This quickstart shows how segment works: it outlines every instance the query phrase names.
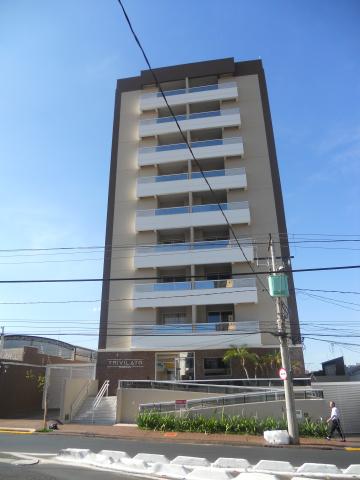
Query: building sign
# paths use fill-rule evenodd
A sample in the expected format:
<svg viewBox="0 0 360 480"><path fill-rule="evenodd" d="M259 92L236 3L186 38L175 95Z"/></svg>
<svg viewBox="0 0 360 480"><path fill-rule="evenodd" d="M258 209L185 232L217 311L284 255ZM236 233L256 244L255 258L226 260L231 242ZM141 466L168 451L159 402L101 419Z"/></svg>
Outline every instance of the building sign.
<svg viewBox="0 0 360 480"><path fill-rule="evenodd" d="M142 368L144 367L144 363L143 359L128 359L114 358L112 359L107 359L107 367L124 368L128 369L133 368Z"/></svg>

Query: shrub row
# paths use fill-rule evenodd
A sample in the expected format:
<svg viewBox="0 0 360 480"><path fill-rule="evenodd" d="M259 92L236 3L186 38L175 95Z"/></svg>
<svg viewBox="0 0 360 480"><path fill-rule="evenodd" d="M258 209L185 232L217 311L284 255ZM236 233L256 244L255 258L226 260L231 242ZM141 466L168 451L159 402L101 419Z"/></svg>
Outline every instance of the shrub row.
<svg viewBox="0 0 360 480"><path fill-rule="evenodd" d="M187 432L214 433L241 434L262 435L265 430L287 430L286 420L278 420L272 417L268 417L264 419L258 419L254 417L230 416L223 415L221 418L209 417L209 418L199 415L193 415L189 414L180 417L173 414L161 414L155 411L146 411L139 414L137 418L137 423L138 427L145 430ZM300 435L307 437L325 437L327 434L327 427L326 423L306 419L299 424Z"/></svg>

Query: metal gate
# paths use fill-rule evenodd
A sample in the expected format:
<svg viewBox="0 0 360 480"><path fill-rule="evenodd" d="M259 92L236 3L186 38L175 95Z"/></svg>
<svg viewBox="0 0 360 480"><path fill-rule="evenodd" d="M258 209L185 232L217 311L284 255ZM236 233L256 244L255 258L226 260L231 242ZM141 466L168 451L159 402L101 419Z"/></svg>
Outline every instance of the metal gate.
<svg viewBox="0 0 360 480"><path fill-rule="evenodd" d="M90 364L62 364L46 365L46 380L48 383L48 409L60 409L63 401L63 393L66 379L79 378L83 378L91 380L95 380L96 364L92 363ZM44 405L44 397L43 399L43 407Z"/></svg>

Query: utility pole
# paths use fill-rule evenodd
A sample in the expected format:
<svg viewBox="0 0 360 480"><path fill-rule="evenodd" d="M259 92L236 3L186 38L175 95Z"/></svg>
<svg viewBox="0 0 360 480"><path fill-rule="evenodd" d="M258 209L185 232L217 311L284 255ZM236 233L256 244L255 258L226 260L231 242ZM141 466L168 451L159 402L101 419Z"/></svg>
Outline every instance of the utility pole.
<svg viewBox="0 0 360 480"><path fill-rule="evenodd" d="M1 353L4 349L4 333L5 327L3 326L1 328L1 332L0 347L0 351Z"/></svg>
<svg viewBox="0 0 360 480"><path fill-rule="evenodd" d="M283 302L281 292L274 294L271 285L271 280L278 275L272 275L269 278L270 294L275 297L276 305L276 317L278 333L280 344L280 350L282 362L282 366L285 370L287 374L284 384L286 411L288 430L291 444L299 444L299 433L295 407L292 372L286 328L286 314L283 307ZM270 233L269 238L269 247L272 265L271 269L274 274L278 271L276 267L274 250L272 238ZM284 282L286 282L286 290L288 290L287 285L287 279L286 275L280 273Z"/></svg>

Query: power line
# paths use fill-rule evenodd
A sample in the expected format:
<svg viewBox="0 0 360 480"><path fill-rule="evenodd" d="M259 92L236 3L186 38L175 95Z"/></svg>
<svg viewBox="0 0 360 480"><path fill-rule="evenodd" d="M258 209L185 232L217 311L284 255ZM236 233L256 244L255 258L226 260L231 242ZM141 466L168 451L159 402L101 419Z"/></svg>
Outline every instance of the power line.
<svg viewBox="0 0 360 480"><path fill-rule="evenodd" d="M340 299L335 299L333 298L320 295L312 294L306 292L306 295L310 296L314 298L318 298L320 299L334 301L338 303L342 303L350 305L360 306L360 303L352 302L345 301ZM305 292L301 292L299 293L303 293Z"/></svg>
<svg viewBox="0 0 360 480"><path fill-rule="evenodd" d="M269 334L276 337L279 335L277 331L263 330L256 331L250 331L226 332L222 332L220 336L227 336L248 335ZM174 334L169 333L167 334L153 334L131 333L126 334L108 334L107 337L160 337L174 337ZM71 336L98 336L98 333L78 332L73 332L69 333L59 331L61 332L53 332L47 333L43 332L39 333L33 333L30 335L48 335ZM183 337L194 336L193 331L188 333L176 333L176 337ZM206 333L202 332L198 334L200 337L209 336L214 336L219 332L210 333ZM8 335L14 335L12 333ZM17 335L17 333L14 334Z"/></svg>
<svg viewBox="0 0 360 480"><path fill-rule="evenodd" d="M335 305L344 309L346 309L356 311L360 311L360 309L355 308L339 303L338 302L336 299L330 299L326 297L322 297L317 295L315 295L305 292L299 292L303 295L305 295L313 299L334 305Z"/></svg>
<svg viewBox="0 0 360 480"><path fill-rule="evenodd" d="M8 258L26 256L69 255L79 254L85 251L85 253L99 253L100 250L111 251L118 249L134 249L138 247L147 248L152 248L159 245L172 245L170 244L124 244L122 245L109 245L87 246L66 246L42 248L30 248L8 249L0 249L0 252L4 253L21 252L46 252L59 251L56 253L41 253L18 255L0 255L0 258ZM306 243L328 243L351 242L360 242L360 239L330 239L320 240L316 239L308 240L292 240L288 239L286 243L296 245ZM246 242L241 242L245 245L255 245L253 246L268 245L266 241L252 241ZM250 238L259 237L266 237L266 234L258 234L252 233ZM286 235L279 233L272 233L272 235L281 237ZM280 244L283 242L274 240L274 243ZM314 248L327 248L325 247L311 247ZM189 244L192 242L183 242ZM349 248L349 250L354 250L353 248ZM238 237L236 238L240 239L243 237Z"/></svg>
<svg viewBox="0 0 360 480"><path fill-rule="evenodd" d="M0 280L0 284L39 283L71 283L94 282L128 281L147 280L158 280L164 277L154 276L152 277L125 277L103 278L90 278L68 279L34 279L24 280ZM346 265L344 266L320 267L296 269L286 269L282 270L282 273L296 273L305 272L328 271L339 270L356 269L360 268L360 265ZM250 276L254 274L257 278L260 275L268 275L275 272L268 270L266 271L254 272L230 273L231 277L246 276ZM190 275L178 276L174 275L172 278L194 278L201 278L212 282L212 279L208 279L203 275ZM268 292L268 290L261 281L264 291ZM226 279L214 279L217 280L228 280Z"/></svg>
<svg viewBox="0 0 360 480"><path fill-rule="evenodd" d="M77 258L54 260L39 260L29 261L7 262L0 262L0 265L28 265L35 264L58 263L64 263L91 262L97 261L101 262L110 257L113 261L121 259L134 258L135 254L129 255L113 256L113 253L105 254L104 256L95 258ZM360 248L332 247L327 247L307 246L295 245L299 248L311 249L332 250L355 251L359 251ZM61 252L57 254L46 254L22 255L0 256L0 258L9 258L27 256L59 255L75 255L83 253L79 252L63 253ZM167 255L169 256L174 254L174 252L168 251L169 252L157 252L144 254L144 253L141 254L141 258L157 257L161 255L163 258ZM266 245L263 243L241 243L244 246L256 247L260 245ZM160 244L156 244L154 245L144 245L140 248L154 248ZM216 244L212 244L209 249L215 248ZM135 249L135 247L123 247L127 249ZM99 253L97 250L92 252L85 252L88 253ZM220 242L218 246L224 246ZM205 245L202 249L206 249ZM169 250L172 248L169 245ZM279 241L274 243L280 243Z"/></svg>
<svg viewBox="0 0 360 480"><path fill-rule="evenodd" d="M324 342L332 344L337 345L351 346L360 347L360 344L344 342L335 341L331 340L324 339L311 337L307 337L307 339L317 341Z"/></svg>
<svg viewBox="0 0 360 480"><path fill-rule="evenodd" d="M160 92L162 97L164 100L170 114L173 118L179 132L190 153L192 158L196 164L197 167L207 185L210 192L215 201L227 225L244 257L249 268L257 278L259 282L274 302L274 300L271 296L269 291L262 280L256 272L247 257L236 234L223 209L218 199L216 194L203 171L200 163L194 155L192 148L187 139L187 138L181 128L177 118L168 102L160 83L153 69L142 45L135 31L121 0L118 1L134 39L141 51L147 65L151 73L156 85Z"/></svg>
<svg viewBox="0 0 360 480"><path fill-rule="evenodd" d="M317 292L330 293L349 294L360 295L360 292L358 291L351 291L333 290L315 289L308 289L300 288L296 288L297 291L306 291Z"/></svg>
<svg viewBox="0 0 360 480"><path fill-rule="evenodd" d="M13 302L0 302L0 305L5 305L42 304L48 304L87 303L97 303L102 301L100 300L65 300L61 301L47 301ZM232 289L228 292L223 292L201 293L200 290L198 294L188 295L190 294L181 295L177 295L173 298L185 298L203 296L223 295L235 293L239 293L254 292L254 289L246 290L247 289L240 290ZM128 298L112 299L108 300L109 303L112 302L133 301L136 300L153 300L153 297L139 297L133 298ZM168 296L159 296L155 299L167 299L172 298Z"/></svg>
<svg viewBox="0 0 360 480"><path fill-rule="evenodd" d="M45 301L41 300L37 301L27 301L5 302L0 302L0 305L26 305L49 304L61 304L84 303L100 303L102 299L69 299L67 300L63 300ZM108 299L108 303L114 302L129 301L135 300L135 298L117 298L112 299ZM323 290L315 290L318 291L331 292L338 293L336 292L347 294L360 294L360 292L333 291ZM247 292L254 290L242 290L240 291L236 290L232 290L230 293ZM216 292L209 294L201 294L204 295L214 295L221 294L224 292ZM151 299L149 298L141 297L137 297L136 299L140 300ZM179 296L176 297L193 297L196 295L187 295ZM156 297L160 299L169 297ZM306 290L305 288L300 290ZM298 293L303 293L302 291Z"/></svg>

